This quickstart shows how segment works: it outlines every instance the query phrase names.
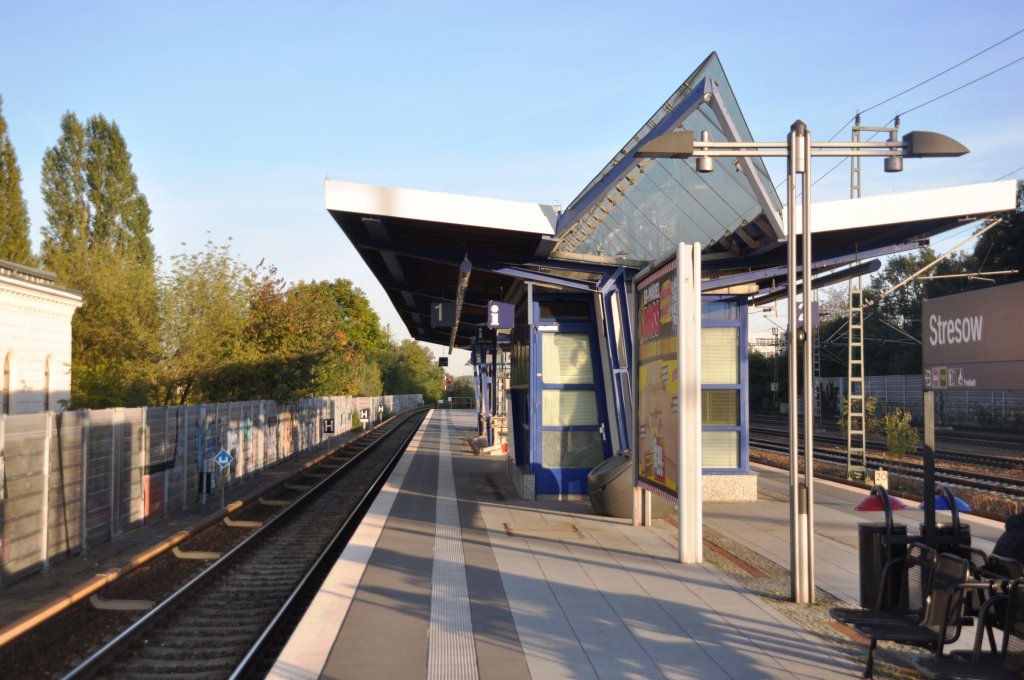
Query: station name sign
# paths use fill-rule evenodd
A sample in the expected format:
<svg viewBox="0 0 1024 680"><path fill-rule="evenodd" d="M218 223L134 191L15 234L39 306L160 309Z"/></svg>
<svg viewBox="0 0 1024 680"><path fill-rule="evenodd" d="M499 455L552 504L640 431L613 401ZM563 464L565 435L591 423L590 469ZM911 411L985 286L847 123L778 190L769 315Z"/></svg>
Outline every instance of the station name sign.
<svg viewBox="0 0 1024 680"><path fill-rule="evenodd" d="M1024 332L1024 318L1020 315L1024 298L1024 282L926 300L922 304L922 356L924 386L925 390L962 389L1004 390L1024 388L1024 344L1020 341Z"/></svg>

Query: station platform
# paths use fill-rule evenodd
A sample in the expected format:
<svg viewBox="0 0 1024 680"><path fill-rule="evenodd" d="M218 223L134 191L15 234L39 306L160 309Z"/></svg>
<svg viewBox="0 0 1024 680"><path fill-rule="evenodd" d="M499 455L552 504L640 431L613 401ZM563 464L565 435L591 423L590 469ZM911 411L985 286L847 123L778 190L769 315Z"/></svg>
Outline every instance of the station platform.
<svg viewBox="0 0 1024 680"><path fill-rule="evenodd" d="M859 642L836 646L805 620L809 609L787 602L789 552L788 473L757 465L759 497L756 503L705 503L705 563L698 565L678 564L675 527L661 522L650 528L595 515L586 499L520 501L505 476L505 457L476 455L468 444L477 433L474 411L432 411L272 672L273 678L414 677L518 678L579 677L768 677L860 677L866 648ZM82 595L99 581L144 559L165 544L226 514L212 500L129 532L107 546L57 562L50 570L0 588L0 636ZM855 606L859 598L857 524L880 521L878 514L852 510L866 491L818 480L815 487L816 550L815 573L818 592ZM316 456L302 456L229 490L226 503L254 497ZM962 514L972 529L972 544L988 552L1002 531L1002 523ZM895 520L916 528L923 513L907 510L895 512Z"/></svg>
<svg viewBox="0 0 1024 680"><path fill-rule="evenodd" d="M757 569L733 553L748 551L784 569L789 564L788 478L779 471L761 469L758 503L705 504L705 562L694 566L677 563L676 529L663 521L652 527L633 527L630 521L595 515L586 499L519 501L503 476L504 458L474 455L469 445L477 423L472 411L432 411L269 675L279 679L367 677L416 678L797 678L860 677L865 648L844 651L784 611L788 590L766 598L708 559L710 550L747 570ZM865 491L820 482L816 487L816 574L818 589L854 606L859 599L857 523L878 520L852 510ZM978 547L989 548L1002 528L997 522L972 521ZM921 514L906 510L896 521L919 522Z"/></svg>

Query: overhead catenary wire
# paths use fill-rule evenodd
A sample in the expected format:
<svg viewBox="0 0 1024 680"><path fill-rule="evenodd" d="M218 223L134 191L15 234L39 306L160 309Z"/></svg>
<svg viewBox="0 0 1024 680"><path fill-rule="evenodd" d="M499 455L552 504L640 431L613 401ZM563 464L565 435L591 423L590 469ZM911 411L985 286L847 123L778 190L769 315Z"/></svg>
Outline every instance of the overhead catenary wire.
<svg viewBox="0 0 1024 680"><path fill-rule="evenodd" d="M856 120L857 116L877 108L898 98L950 72L1002 44L1024 33L1024 29L1019 29L1013 33L934 75L904 90L860 111L848 120L827 140L832 141L846 129L848 125ZM889 126L898 117L919 109L978 82L1019 62L1024 61L1024 57L1020 57L989 72L977 78L907 110L890 119L885 126ZM823 180L836 169L846 163L848 159L842 159L837 162L828 170L819 176L812 182L812 186ZM869 139L873 139L878 133L873 133ZM775 185L776 190L785 182Z"/></svg>
<svg viewBox="0 0 1024 680"><path fill-rule="evenodd" d="M1024 33L1024 29L1021 29L1006 37L936 74L884 100L864 109L860 110L857 115L861 115L892 101L944 75L1017 36ZM856 119L856 114L843 124L828 140L833 141L852 122Z"/></svg>
<svg viewBox="0 0 1024 680"><path fill-rule="evenodd" d="M1003 179L1015 176L1019 172L1024 169L1024 165L1017 168L999 177L992 181L999 181Z"/></svg>
<svg viewBox="0 0 1024 680"><path fill-rule="evenodd" d="M941 99L978 82L1007 68L1024 60L1024 55L987 73L977 78L933 98L916 106L906 110L897 116L903 116ZM892 123L895 118L889 120Z"/></svg>
<svg viewBox="0 0 1024 680"><path fill-rule="evenodd" d="M918 105L904 111L889 119L885 125L885 127L895 122L897 118L901 118L907 114L942 99L982 80L1024 60L1024 57L1020 57L987 73ZM820 175L812 182L812 186L816 184L824 179L835 170L847 162L850 159L842 159L836 163L828 170L824 173ZM876 137L878 133L874 132L866 141L870 141ZM856 117L849 120L854 121ZM775 187L781 186L781 183Z"/></svg>
<svg viewBox="0 0 1024 680"><path fill-rule="evenodd" d="M875 300L867 302L864 306L867 307L875 304L883 298L891 294L911 281L917 278L936 265L972 241L978 238L988 231L1004 221L1003 218L994 218L984 228L976 232L952 249L944 254L935 258L931 262L905 278L879 295Z"/></svg>

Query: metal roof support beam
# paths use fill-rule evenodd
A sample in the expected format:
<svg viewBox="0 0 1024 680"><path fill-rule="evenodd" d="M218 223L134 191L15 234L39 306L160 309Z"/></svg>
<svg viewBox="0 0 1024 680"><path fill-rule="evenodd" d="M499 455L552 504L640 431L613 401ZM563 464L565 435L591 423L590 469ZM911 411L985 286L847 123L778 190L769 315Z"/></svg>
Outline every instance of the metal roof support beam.
<svg viewBox="0 0 1024 680"><path fill-rule="evenodd" d="M813 288L819 288L841 282L854 277L872 273L878 270L881 265L880 260L875 259L837 272L816 278L811 281ZM774 292L750 299L749 303L754 306L759 306L788 296L788 285L782 285Z"/></svg>
<svg viewBox="0 0 1024 680"><path fill-rule="evenodd" d="M594 284L584 282L566 277L557 276L514 267L502 267L491 270L495 273L527 280L532 282L558 286L578 290L590 292L595 292L599 288Z"/></svg>

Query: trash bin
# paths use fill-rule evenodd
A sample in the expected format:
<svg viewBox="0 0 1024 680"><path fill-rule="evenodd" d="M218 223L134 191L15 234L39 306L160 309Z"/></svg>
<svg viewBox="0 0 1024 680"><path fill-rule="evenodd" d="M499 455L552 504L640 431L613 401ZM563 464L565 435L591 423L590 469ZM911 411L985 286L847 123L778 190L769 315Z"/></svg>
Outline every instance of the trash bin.
<svg viewBox="0 0 1024 680"><path fill-rule="evenodd" d="M632 452L628 449L623 449L593 468L587 477L590 502L597 513L608 516L625 518L632 517L633 507L633 497Z"/></svg>
<svg viewBox="0 0 1024 680"><path fill-rule="evenodd" d="M886 542L885 538L891 536L905 537L907 533L906 524L882 523L862 523L858 525L860 589L860 606L864 608L875 608L878 603L878 595L882 580L883 567L888 560L906 556L906 542ZM882 595L880 608L884 610L895 609L899 603L903 569L890 569L886 577L885 590Z"/></svg>
<svg viewBox="0 0 1024 680"><path fill-rule="evenodd" d="M608 516L624 518L631 518L633 514L633 495L632 450L623 449L593 468L588 475L588 490L591 503L597 513ZM677 515L677 506L673 501L656 494L652 494L651 517L655 519Z"/></svg>
<svg viewBox="0 0 1024 680"><path fill-rule="evenodd" d="M952 553L969 560L969 548L971 544L971 530L969 524L957 521L952 523L937 523L935 528L936 542L936 549L940 552ZM921 522L920 529L921 535L925 535L925 524ZM962 540L949 540L954 537L958 537Z"/></svg>

